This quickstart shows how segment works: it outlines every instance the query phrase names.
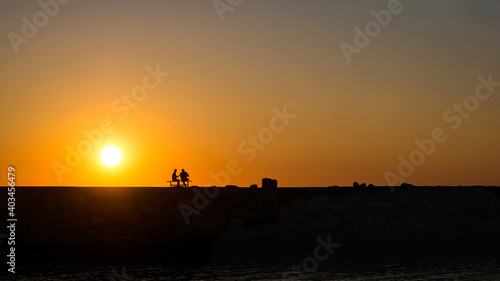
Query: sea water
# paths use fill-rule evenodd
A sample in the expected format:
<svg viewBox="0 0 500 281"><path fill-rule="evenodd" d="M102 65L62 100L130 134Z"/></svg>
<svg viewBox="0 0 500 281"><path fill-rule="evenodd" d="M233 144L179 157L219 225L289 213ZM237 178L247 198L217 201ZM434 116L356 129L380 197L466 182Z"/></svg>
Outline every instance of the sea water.
<svg viewBox="0 0 500 281"><path fill-rule="evenodd" d="M331 264L319 266L316 272L308 272L294 273L289 270L295 264L287 264L268 266L251 264L235 266L191 265L134 265L118 266L88 265L68 264L31 266L27 268L19 267L16 274L0 274L0 280L115 280L119 281L130 280L262 280L401 280L447 280L451 281L466 280L500 280L500 268L498 262L494 259L484 259L443 259L407 261L392 263L383 263L375 265L344 264L340 265Z"/></svg>

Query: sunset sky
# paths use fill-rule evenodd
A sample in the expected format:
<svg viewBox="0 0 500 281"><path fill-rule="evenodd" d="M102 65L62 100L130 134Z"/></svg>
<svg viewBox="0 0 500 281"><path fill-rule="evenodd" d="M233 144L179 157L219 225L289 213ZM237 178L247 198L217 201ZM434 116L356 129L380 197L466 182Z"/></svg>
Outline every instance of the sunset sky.
<svg viewBox="0 0 500 281"><path fill-rule="evenodd" d="M500 55L500 2L491 0L423 1L341 1L267 0L173 1L34 0L30 1L1 1L0 6L0 40L1 167L15 166L17 185L34 186L164 186L174 168L187 170L195 185L232 184L243 186L260 184L263 177L276 178L280 186L315 186L350 185L355 181L387 186L386 171L416 185L500 185ZM416 166L410 163L410 154L418 148L415 141L431 138L436 127L443 131L433 150L412 155L424 156ZM122 151L122 162L114 167L105 166L100 159L100 152L106 145L114 145ZM356 27L363 31L371 21L380 28L365 47L356 46ZM391 13L383 27L373 17L392 5L399 13ZM415 168L405 176L398 172L401 156ZM359 50L347 58L340 47L343 42ZM481 98L474 96L478 87ZM259 143L252 147L252 137Z"/></svg>

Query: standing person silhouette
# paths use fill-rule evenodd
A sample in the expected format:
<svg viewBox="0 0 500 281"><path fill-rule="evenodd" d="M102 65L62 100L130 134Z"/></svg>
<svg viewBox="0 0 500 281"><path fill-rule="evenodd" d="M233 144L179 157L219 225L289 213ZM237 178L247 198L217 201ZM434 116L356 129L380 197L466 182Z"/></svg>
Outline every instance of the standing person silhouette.
<svg viewBox="0 0 500 281"><path fill-rule="evenodd" d="M176 173L177 171L177 169L174 169L174 171L172 175L172 180L173 182L177 182L177 187L180 187L180 182Z"/></svg>
<svg viewBox="0 0 500 281"><path fill-rule="evenodd" d="M189 178L188 180L189 175L183 168L182 171L180 174L181 181L183 182L184 187L187 187L186 182L188 182Z"/></svg>

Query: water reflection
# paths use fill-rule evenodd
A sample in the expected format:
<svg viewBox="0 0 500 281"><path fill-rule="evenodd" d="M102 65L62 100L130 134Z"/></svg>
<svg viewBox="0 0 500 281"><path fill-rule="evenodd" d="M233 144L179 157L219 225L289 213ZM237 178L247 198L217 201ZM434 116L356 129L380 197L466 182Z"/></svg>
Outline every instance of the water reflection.
<svg viewBox="0 0 500 281"><path fill-rule="evenodd" d="M319 267L317 272L300 275L288 274L286 279L282 279L284 275L294 264L286 264L270 266L256 265L226 266L194 265L134 265L113 267L100 265L90 266L75 265L43 266L30 266L30 268L19 268L15 276L7 276L4 280L116 280L120 281L129 280L259 280L352 280L360 281L369 280L474 280L500 280L500 270L495 259L466 260L460 259L452 260L433 260L403 261L374 265L359 265L349 264L337 265L325 264Z"/></svg>

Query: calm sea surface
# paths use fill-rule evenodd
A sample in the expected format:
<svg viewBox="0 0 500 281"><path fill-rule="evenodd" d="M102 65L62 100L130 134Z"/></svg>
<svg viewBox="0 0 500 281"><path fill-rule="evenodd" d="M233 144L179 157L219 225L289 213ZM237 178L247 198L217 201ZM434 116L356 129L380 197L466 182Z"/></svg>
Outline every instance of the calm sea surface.
<svg viewBox="0 0 500 281"><path fill-rule="evenodd" d="M19 273L7 275L3 272L0 276L0 280L116 280L120 281L129 280L451 280L500 280L500 267L494 259L467 260L455 259L453 260L423 260L371 265L355 265L351 264L337 265L320 264L317 271L312 273L302 273L301 277L296 273L290 273L287 279L285 273L290 272L290 267L301 264L285 264L281 266L246 265L242 266L217 266L201 265L197 266L175 265L134 265L112 267L108 266L84 266L74 265L38 266L27 268L17 268Z"/></svg>

